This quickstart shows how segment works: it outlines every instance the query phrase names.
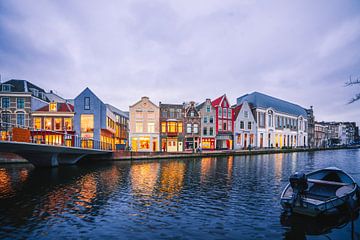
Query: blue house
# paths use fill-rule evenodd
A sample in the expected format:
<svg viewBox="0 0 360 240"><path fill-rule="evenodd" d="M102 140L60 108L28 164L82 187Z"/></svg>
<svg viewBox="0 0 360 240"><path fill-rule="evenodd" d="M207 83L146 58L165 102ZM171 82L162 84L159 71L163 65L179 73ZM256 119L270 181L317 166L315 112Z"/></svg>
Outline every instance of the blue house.
<svg viewBox="0 0 360 240"><path fill-rule="evenodd" d="M74 120L74 129L81 138L81 147L109 149L114 150L120 145L125 145L127 142L127 137L129 135L122 132L128 130L123 125L128 123L128 116L124 111L121 115L122 118L119 118L119 110L103 102L88 88L85 88L74 100L74 109L75 113ZM113 113L113 109L118 110Z"/></svg>

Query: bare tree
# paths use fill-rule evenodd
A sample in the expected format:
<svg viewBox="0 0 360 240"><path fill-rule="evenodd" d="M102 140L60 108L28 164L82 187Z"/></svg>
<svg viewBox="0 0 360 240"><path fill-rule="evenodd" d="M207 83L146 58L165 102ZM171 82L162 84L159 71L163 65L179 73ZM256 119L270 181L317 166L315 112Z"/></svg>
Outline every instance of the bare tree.
<svg viewBox="0 0 360 240"><path fill-rule="evenodd" d="M355 79L351 77L353 76L350 76L349 81L344 85L347 86L352 86L358 84L360 84L360 78L358 77ZM357 93L348 103L350 104L355 102L359 100L360 100L360 93Z"/></svg>

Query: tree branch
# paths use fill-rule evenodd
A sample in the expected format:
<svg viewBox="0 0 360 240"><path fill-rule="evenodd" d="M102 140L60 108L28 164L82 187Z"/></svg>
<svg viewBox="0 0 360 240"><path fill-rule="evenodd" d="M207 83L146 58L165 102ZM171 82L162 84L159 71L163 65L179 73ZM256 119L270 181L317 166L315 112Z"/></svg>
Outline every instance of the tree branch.
<svg viewBox="0 0 360 240"><path fill-rule="evenodd" d="M345 83L346 88L347 86L351 86L356 84L360 84L360 79L358 76L356 79L352 79L352 76L350 76L349 79L349 81Z"/></svg>
<svg viewBox="0 0 360 240"><path fill-rule="evenodd" d="M360 93L358 94L356 94L354 98L353 98L347 103L349 104L353 103L359 100L360 100Z"/></svg>

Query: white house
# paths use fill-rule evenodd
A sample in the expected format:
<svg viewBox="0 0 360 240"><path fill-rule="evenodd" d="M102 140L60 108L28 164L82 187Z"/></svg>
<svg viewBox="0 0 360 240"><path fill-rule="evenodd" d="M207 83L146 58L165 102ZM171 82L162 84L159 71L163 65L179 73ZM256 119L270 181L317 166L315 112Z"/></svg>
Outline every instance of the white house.
<svg viewBox="0 0 360 240"><path fill-rule="evenodd" d="M305 109L298 105L279 99L257 92L252 92L254 93L244 95L244 96L237 98L237 104L238 106L245 102L248 102L254 115L257 125L256 142L256 146L261 148L264 147L304 147L308 145L308 132L307 113Z"/></svg>
<svg viewBox="0 0 360 240"><path fill-rule="evenodd" d="M253 115L250 107L247 101L244 101L239 105L235 107L234 112L234 120L235 118L234 127L234 149L246 149L250 147L254 147L256 142L257 128L256 121Z"/></svg>

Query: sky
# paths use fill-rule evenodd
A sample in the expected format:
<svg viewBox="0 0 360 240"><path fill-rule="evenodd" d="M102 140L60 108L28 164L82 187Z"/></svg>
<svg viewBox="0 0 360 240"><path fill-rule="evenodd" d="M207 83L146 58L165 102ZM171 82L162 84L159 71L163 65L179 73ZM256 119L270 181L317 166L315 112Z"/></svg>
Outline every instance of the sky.
<svg viewBox="0 0 360 240"><path fill-rule="evenodd" d="M257 91L298 104L306 108L313 105L316 121L355 121L360 125L360 101L352 104L346 104L360 90L360 86L344 87L350 76L360 78L360 1L336 0L301 1L199 0L165 0L77 1L14 0L0 2L0 73L3 81L10 79L25 79L47 90L52 90L66 98L74 98L87 86L105 102L124 110L144 96L148 96L155 103L180 103L193 100L199 102L226 94L232 105L236 103L236 98L245 94Z"/></svg>

